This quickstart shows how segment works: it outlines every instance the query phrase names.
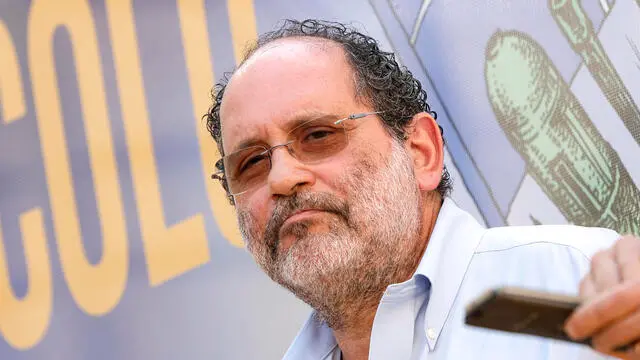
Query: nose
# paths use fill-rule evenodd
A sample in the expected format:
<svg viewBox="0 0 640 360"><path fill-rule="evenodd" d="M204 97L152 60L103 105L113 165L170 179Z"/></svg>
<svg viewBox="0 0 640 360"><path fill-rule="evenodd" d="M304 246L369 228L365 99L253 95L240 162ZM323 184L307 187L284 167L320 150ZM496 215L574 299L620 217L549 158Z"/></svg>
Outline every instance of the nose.
<svg viewBox="0 0 640 360"><path fill-rule="evenodd" d="M299 161L289 152L287 147L275 149L271 155L271 169L267 181L270 190L271 196L289 196L296 192L299 188L306 186L312 186L315 182L315 176L306 166Z"/></svg>

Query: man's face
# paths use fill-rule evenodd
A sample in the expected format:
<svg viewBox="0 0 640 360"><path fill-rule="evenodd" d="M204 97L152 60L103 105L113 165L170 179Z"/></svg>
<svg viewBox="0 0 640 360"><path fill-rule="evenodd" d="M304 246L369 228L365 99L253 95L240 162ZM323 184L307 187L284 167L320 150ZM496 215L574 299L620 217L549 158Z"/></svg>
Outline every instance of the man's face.
<svg viewBox="0 0 640 360"><path fill-rule="evenodd" d="M240 228L249 250L267 274L316 308L317 297L342 296L349 292L366 292L388 285L388 278L397 274L399 260L414 250L409 239L418 236L420 228L420 194L413 173L412 162L404 147L391 138L375 115L361 120L349 121L349 144L343 151L319 162L305 164L297 160L281 147L272 153L272 166L265 184L235 197ZM248 143L269 146L285 143L290 140L287 136L297 120L322 115L333 115L340 117L373 110L356 99L354 75L340 46L324 41L288 39L275 42L259 50L237 71L227 88L221 110L223 142L226 155L240 149Z"/></svg>

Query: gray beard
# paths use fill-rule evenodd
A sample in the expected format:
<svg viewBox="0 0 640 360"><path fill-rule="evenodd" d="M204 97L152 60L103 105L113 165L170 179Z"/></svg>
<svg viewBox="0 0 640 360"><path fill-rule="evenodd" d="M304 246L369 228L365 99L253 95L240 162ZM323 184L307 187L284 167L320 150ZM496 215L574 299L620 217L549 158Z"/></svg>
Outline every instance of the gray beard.
<svg viewBox="0 0 640 360"><path fill-rule="evenodd" d="M393 141L391 156L387 159L373 159L377 151L360 152L358 165L349 169L334 185L348 195L346 201L328 193L310 192L298 192L291 196L279 200L261 237L255 219L248 211L238 210L238 218L241 232L251 254L269 277L289 290L317 311L318 316L334 330L343 329L357 322L362 312L376 306L388 285L408 279L418 264L422 243L418 238L421 225L421 198L409 156L401 145ZM322 224L315 224L316 220L300 221L285 227L281 225L294 210L306 207L326 210L322 217ZM279 238L288 235L296 239L288 249L282 250L279 246ZM325 225L329 231L311 232L314 225Z"/></svg>

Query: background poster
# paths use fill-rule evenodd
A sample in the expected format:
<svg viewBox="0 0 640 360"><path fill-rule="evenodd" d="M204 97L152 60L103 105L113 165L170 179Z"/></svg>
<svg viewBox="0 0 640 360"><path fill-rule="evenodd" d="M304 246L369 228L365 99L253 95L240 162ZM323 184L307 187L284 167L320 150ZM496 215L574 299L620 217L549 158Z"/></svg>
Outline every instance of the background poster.
<svg viewBox="0 0 640 360"><path fill-rule="evenodd" d="M61 0L0 0L0 359L273 359L281 357L310 310L263 275L241 246L232 214L217 184L207 179L218 154L200 119L209 104L208 90L216 79L232 69L246 41L271 28L282 18L320 18L349 22L376 38L421 80L437 113L447 142L446 163L455 179L453 199L487 226L570 223L604 227L639 235L640 191L640 2L636 0L464 1L432 0L368 0L305 2L278 0Z"/></svg>

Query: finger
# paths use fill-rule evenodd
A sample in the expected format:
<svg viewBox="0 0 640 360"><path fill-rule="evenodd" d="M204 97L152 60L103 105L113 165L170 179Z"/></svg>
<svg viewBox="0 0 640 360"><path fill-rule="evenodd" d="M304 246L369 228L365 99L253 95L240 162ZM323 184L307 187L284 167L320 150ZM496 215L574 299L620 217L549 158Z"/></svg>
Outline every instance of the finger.
<svg viewBox="0 0 640 360"><path fill-rule="evenodd" d="M620 359L625 360L640 360L640 341L636 343L626 346L623 350L606 352L598 350L598 351L610 356Z"/></svg>
<svg viewBox="0 0 640 360"><path fill-rule="evenodd" d="M594 297L597 293L594 281L590 273L588 273L583 279L580 284L579 293L580 297L584 300L590 299Z"/></svg>
<svg viewBox="0 0 640 360"><path fill-rule="evenodd" d="M621 279L616 261L614 251L602 251L597 253L592 257L590 274L594 282L595 289L598 293L604 291L621 282Z"/></svg>
<svg viewBox="0 0 640 360"><path fill-rule="evenodd" d="M640 239L632 236L626 236L617 242L614 248L616 260L618 265L619 273L623 281L640 278Z"/></svg>
<svg viewBox="0 0 640 360"><path fill-rule="evenodd" d="M565 330L570 337L574 339L583 339L592 336L613 322L637 310L640 306L640 280L617 285L606 291L599 294L594 298L579 306L570 317L566 323Z"/></svg>
<svg viewBox="0 0 640 360"><path fill-rule="evenodd" d="M619 347L633 344L635 341L640 340L640 305L638 309L630 315L625 317L600 331L592 338L592 345L596 350L607 353L612 352ZM635 348L631 347L631 351Z"/></svg>
<svg viewBox="0 0 640 360"><path fill-rule="evenodd" d="M640 341L638 341L629 352L633 356L634 356L633 358L637 360L640 360Z"/></svg>

